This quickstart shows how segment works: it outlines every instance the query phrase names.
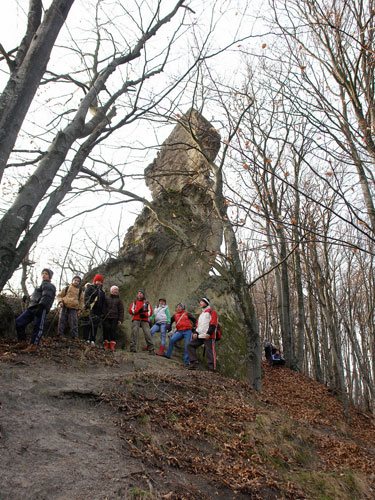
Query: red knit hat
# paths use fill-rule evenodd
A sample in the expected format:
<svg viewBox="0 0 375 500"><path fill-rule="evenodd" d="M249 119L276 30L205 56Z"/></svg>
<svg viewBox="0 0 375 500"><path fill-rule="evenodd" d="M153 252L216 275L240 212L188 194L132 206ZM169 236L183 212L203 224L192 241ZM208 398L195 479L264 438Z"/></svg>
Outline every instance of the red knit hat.
<svg viewBox="0 0 375 500"><path fill-rule="evenodd" d="M97 281L101 281L103 284L104 279L102 275L98 274L94 277L93 282L95 283Z"/></svg>

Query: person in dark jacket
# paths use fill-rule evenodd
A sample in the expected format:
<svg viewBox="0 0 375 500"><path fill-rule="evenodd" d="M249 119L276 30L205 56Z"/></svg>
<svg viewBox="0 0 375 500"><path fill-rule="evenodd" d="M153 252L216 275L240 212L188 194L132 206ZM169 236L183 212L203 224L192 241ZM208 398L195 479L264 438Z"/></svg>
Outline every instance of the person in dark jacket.
<svg viewBox="0 0 375 500"><path fill-rule="evenodd" d="M123 322L124 318L124 305L122 301L119 296L119 290L118 286L113 285L110 289L110 295L105 297L105 315L103 323L103 339L104 349L109 349L113 352L115 350L116 342L117 327Z"/></svg>
<svg viewBox="0 0 375 500"><path fill-rule="evenodd" d="M271 363L272 357L272 356L276 351L276 349L270 341L266 340L263 343L264 348L265 356L268 362Z"/></svg>
<svg viewBox="0 0 375 500"><path fill-rule="evenodd" d="M186 365L189 365L189 359L187 350L187 346L190 341L192 336L192 332L196 322L196 318L185 310L185 306L183 302L176 305L176 313L172 316L170 324L176 323L175 332L170 339L167 353L163 356L170 358L172 354L175 343L179 341L183 338L185 338L185 344L184 361Z"/></svg>
<svg viewBox="0 0 375 500"><path fill-rule="evenodd" d="M84 325L83 332L84 339L90 344L95 345L96 338L98 327L102 318L103 318L105 306L105 293L103 289L103 276L99 274L95 276L92 284L87 285L84 296L85 309L89 311L89 320L88 324Z"/></svg>
<svg viewBox="0 0 375 500"><path fill-rule="evenodd" d="M51 282L53 271L46 268L42 270L42 282L40 286L35 289L31 296L29 306L16 320L16 327L18 342L16 347L21 348L27 346L25 329L28 324L33 321L34 325L31 344L21 352L35 352L40 342L43 332L45 320L47 314L51 308L55 298L56 290L55 286Z"/></svg>
<svg viewBox="0 0 375 500"><path fill-rule="evenodd" d="M129 308L129 314L133 315L132 322L130 348L131 352L137 352L137 339L139 328L142 328L147 346L148 354L155 354L154 346L151 335L149 322L153 312L151 304L147 302L144 290L138 290L136 300L133 301Z"/></svg>

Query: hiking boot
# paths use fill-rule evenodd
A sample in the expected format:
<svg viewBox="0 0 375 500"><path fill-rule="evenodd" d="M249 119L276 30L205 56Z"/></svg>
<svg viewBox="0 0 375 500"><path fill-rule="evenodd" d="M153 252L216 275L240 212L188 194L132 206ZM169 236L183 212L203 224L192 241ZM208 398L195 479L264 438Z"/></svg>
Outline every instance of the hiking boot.
<svg viewBox="0 0 375 500"><path fill-rule="evenodd" d="M18 342L15 346L16 349L25 349L29 345L27 341L25 340L23 341Z"/></svg>
<svg viewBox="0 0 375 500"><path fill-rule="evenodd" d="M199 366L199 362L197 361L191 363L190 364L187 369L190 370L197 370Z"/></svg>
<svg viewBox="0 0 375 500"><path fill-rule="evenodd" d="M143 346L142 349L142 351L147 351L148 349L148 347L147 346Z"/></svg>
<svg viewBox="0 0 375 500"><path fill-rule="evenodd" d="M116 342L114 341L110 341L109 346L110 344L110 349L111 351L115 351Z"/></svg>
<svg viewBox="0 0 375 500"><path fill-rule="evenodd" d="M38 345L34 344L30 344L27 348L21 351L23 353L32 353L37 351L38 349Z"/></svg>
<svg viewBox="0 0 375 500"><path fill-rule="evenodd" d="M164 355L165 347L166 346L160 346L159 350L156 354L160 356L163 356Z"/></svg>
<svg viewBox="0 0 375 500"><path fill-rule="evenodd" d="M108 350L110 346L108 340L104 340L103 345L105 350Z"/></svg>
<svg viewBox="0 0 375 500"><path fill-rule="evenodd" d="M89 343L93 346L95 346L95 341L92 341Z"/></svg>

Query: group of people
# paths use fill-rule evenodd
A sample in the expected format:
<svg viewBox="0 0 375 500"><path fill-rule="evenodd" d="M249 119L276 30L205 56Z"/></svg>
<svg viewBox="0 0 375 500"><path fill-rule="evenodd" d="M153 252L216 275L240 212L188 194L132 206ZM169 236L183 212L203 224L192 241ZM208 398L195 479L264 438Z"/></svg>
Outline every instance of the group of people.
<svg viewBox="0 0 375 500"><path fill-rule="evenodd" d="M150 354L155 354L153 338L156 332L161 333L161 345L157 354L170 359L176 342L185 339L184 361L190 370L196 370L199 365L196 349L203 345L206 353L208 370L216 371L216 352L215 345L218 328L218 315L210 306L210 301L206 296L200 299L201 312L197 318L186 310L185 304L181 302L177 304L175 313L171 316L165 297L160 299L155 311L147 300L144 290L138 290L136 298L129 307L129 313L132 317L130 352L137 352L139 329L143 330L146 346L142 348ZM58 335L63 338L66 325L68 323L74 340L78 338L79 316L83 318L83 338L89 344L95 345L99 323L103 324L103 349L115 350L116 344L117 328L124 320L124 305L119 295L119 287L115 285L111 286L109 296L103 289L103 276L97 273L92 282L83 289L80 276L74 276L71 283L62 289L57 296L57 301L60 308L58 330ZM35 288L27 308L16 320L16 328L18 341L17 348L24 348L23 353L36 351L42 337L46 315L52 306L56 295L56 288L51 282L53 271L45 267L42 272L42 284ZM27 344L25 328L32 321L34 326L30 345ZM167 351L165 353L167 333L170 337Z"/></svg>
<svg viewBox="0 0 375 500"><path fill-rule="evenodd" d="M185 309L185 304L181 302L177 304L175 314L171 315L165 298L160 298L154 311L152 306L146 299L145 290L138 290L136 298L129 307L129 312L132 316L132 322L130 348L130 352L136 352L139 329L143 330L146 346L142 348L150 354L155 354L153 339L156 332L161 331L161 343L159 351L155 353L170 359L176 342L185 339L184 361L190 370L196 370L199 365L196 349L204 344L208 368L211 372L216 370L216 353L215 344L218 325L218 317L216 312L211 308L209 298L203 297L200 301L201 313L197 319ZM165 352L167 332L172 332L170 338L167 352ZM176 325L172 331L172 324Z"/></svg>

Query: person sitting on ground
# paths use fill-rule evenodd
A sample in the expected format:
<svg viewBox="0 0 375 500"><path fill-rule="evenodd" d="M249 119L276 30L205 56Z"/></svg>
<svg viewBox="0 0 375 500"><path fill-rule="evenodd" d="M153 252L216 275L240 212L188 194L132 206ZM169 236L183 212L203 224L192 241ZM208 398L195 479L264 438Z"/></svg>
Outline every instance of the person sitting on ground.
<svg viewBox="0 0 375 500"><path fill-rule="evenodd" d="M104 279L102 275L98 274L93 278L93 283L86 286L84 297L85 308L89 311L89 322L83 328L83 335L86 342L92 345L95 345L96 337L98 328L104 313L105 303L105 293L103 289L103 285Z"/></svg>
<svg viewBox="0 0 375 500"><path fill-rule="evenodd" d="M138 290L136 300L133 301L129 308L129 314L133 315L132 322L130 348L130 352L137 352L137 341L139 328L142 328L147 347L149 354L155 354L154 345L151 337L149 321L153 311L150 303L146 301L145 290Z"/></svg>
<svg viewBox="0 0 375 500"><path fill-rule="evenodd" d="M163 355L165 350L166 338L167 327L171 322L171 317L167 302L165 298L159 298L159 305L155 307L154 311L150 319L151 321L155 323L151 328L150 332L152 339L155 333L159 331L161 332L161 343L159 351L155 354L159 355Z"/></svg>
<svg viewBox="0 0 375 500"><path fill-rule="evenodd" d="M273 355L276 351L276 349L273 345L269 340L264 340L263 344L265 353L266 360L269 362L271 362L272 358L272 353Z"/></svg>
<svg viewBox="0 0 375 500"><path fill-rule="evenodd" d="M57 296L57 300L58 304L61 308L60 313L58 331L58 336L63 339L65 327L67 320L71 330L72 338L77 340L78 336L78 317L84 306L84 295L81 286L81 278L78 276L74 276L71 284L63 288Z"/></svg>
<svg viewBox="0 0 375 500"><path fill-rule="evenodd" d="M42 282L40 286L35 288L35 289L31 296L28 308L16 319L16 327L18 342L16 345L17 348L21 348L26 347L22 352L28 353L36 351L40 342L43 332L45 320L46 316L53 304L56 292L56 288L51 282L53 271L45 267L42 272ZM26 326L33 321L34 325L31 343L27 348L26 334L25 331Z"/></svg>
<svg viewBox="0 0 375 500"><path fill-rule="evenodd" d="M110 295L105 297L105 315L103 323L103 341L104 349L114 351L116 346L117 328L124 320L124 304L119 295L119 286L113 285L110 289Z"/></svg>
<svg viewBox="0 0 375 500"><path fill-rule="evenodd" d="M272 353L272 358L270 363L272 367L273 366L280 366L285 365L285 360L281 354L279 349L276 349L275 353L273 355Z"/></svg>
<svg viewBox="0 0 375 500"><path fill-rule="evenodd" d="M169 359L171 357L175 343L185 337L185 344L184 361L186 365L189 365L189 358L187 350L187 346L191 339L194 326L196 322L196 318L191 314L185 310L185 306L182 302L177 304L176 309L176 313L172 317L170 321L171 326L175 321L176 325L176 330L170 339L167 353L164 356Z"/></svg>
<svg viewBox="0 0 375 500"><path fill-rule="evenodd" d="M216 353L215 344L216 332L218 325L218 317L217 312L210 308L210 302L208 298L205 297L200 300L200 306L202 310L196 326L196 333L192 334L192 338L187 347L190 365L187 369L194 370L198 369L199 363L197 357L196 349L202 345L204 345L207 358L208 371L216 371Z"/></svg>

